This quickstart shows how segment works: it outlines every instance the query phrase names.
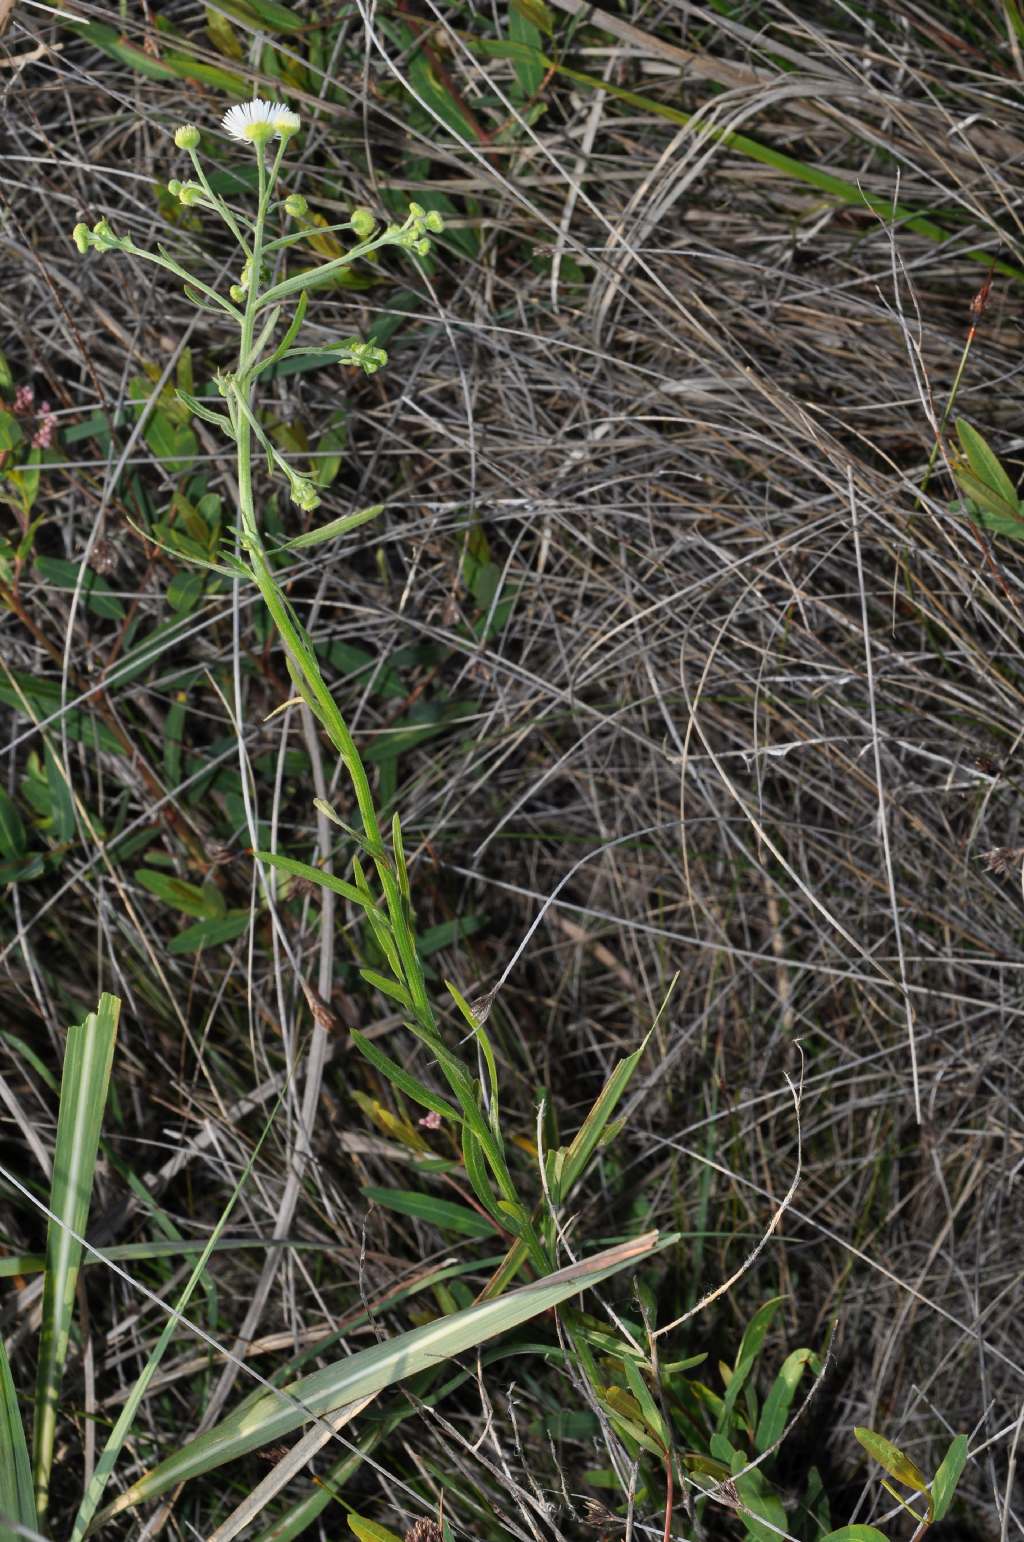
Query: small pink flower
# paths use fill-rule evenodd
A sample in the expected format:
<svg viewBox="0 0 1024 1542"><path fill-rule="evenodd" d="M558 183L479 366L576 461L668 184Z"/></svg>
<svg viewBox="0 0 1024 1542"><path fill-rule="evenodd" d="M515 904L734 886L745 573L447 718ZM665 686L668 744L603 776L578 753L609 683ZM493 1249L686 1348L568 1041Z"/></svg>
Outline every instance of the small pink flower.
<svg viewBox="0 0 1024 1542"><path fill-rule="evenodd" d="M34 388L30 385L24 385L17 388L13 405L13 412L18 415L26 415L33 410L34 398Z"/></svg>
<svg viewBox="0 0 1024 1542"><path fill-rule="evenodd" d="M427 1113L418 1120L418 1125L422 1128L434 1131L442 1128L442 1120L440 1114L432 1110Z"/></svg>
<svg viewBox="0 0 1024 1542"><path fill-rule="evenodd" d="M33 447L44 449L51 446L56 426L56 417L52 412L48 401L43 401L40 405L41 416L31 442Z"/></svg>

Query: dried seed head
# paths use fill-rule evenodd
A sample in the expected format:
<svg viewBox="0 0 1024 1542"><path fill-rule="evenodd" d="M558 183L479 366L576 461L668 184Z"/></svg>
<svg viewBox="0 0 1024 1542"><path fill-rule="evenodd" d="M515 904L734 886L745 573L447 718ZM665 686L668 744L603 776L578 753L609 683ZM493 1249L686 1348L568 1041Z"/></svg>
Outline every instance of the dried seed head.
<svg viewBox="0 0 1024 1542"><path fill-rule="evenodd" d="M404 1542L442 1542L442 1530L433 1518L423 1517L413 1522L404 1535Z"/></svg>
<svg viewBox="0 0 1024 1542"><path fill-rule="evenodd" d="M585 1502L583 1508L583 1518L586 1524L590 1525L603 1530L622 1525L621 1521L600 1501L589 1497Z"/></svg>
<svg viewBox="0 0 1024 1542"><path fill-rule="evenodd" d="M1018 867L1024 865L1024 847L998 847L981 854L980 859L988 871L1001 874L1006 874Z"/></svg>
<svg viewBox="0 0 1024 1542"><path fill-rule="evenodd" d="M120 553L115 543L108 536L98 536L94 543L89 560L89 564L95 572L102 575L113 571L117 566L120 560Z"/></svg>

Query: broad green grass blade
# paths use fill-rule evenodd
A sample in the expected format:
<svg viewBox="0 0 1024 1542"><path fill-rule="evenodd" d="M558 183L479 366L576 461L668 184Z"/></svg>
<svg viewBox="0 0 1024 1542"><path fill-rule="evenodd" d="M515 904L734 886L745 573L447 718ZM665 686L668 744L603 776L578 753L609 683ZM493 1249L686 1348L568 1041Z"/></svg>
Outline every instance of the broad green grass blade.
<svg viewBox="0 0 1024 1542"><path fill-rule="evenodd" d="M82 1250L77 1238L83 1235L87 1225L102 1118L105 1107L121 1003L119 999L104 992L96 1012L68 1030L64 1058L50 1200L51 1217L47 1234L47 1265L43 1296L33 1448L36 1515L42 1521L47 1509L60 1388L67 1354L74 1297Z"/></svg>
<svg viewBox="0 0 1024 1542"><path fill-rule="evenodd" d="M140 1405L160 1365L167 1348L178 1328L178 1316L170 1315L145 1365L114 1424L81 1502L71 1531L70 1542L79 1542L85 1535L126 1440L134 1425ZM270 1131L284 1095L282 1091L269 1115L247 1162L176 1304L176 1314L184 1313L194 1292L201 1282L209 1260L221 1238L239 1196L247 1183L264 1142Z"/></svg>
<svg viewBox="0 0 1024 1542"><path fill-rule="evenodd" d="M677 1240L652 1232L557 1272L519 1290L394 1337L292 1383L279 1394L264 1393L208 1431L190 1441L141 1478L96 1518L93 1531L124 1509L154 1499L171 1488L266 1445L274 1444L308 1421L333 1412L515 1328Z"/></svg>
<svg viewBox="0 0 1024 1542"><path fill-rule="evenodd" d="M15 1533L4 1523L9 1517L23 1527L35 1529L36 1513L31 1465L25 1433L20 1414L17 1396L2 1336L0 1336L0 1542L14 1542Z"/></svg>

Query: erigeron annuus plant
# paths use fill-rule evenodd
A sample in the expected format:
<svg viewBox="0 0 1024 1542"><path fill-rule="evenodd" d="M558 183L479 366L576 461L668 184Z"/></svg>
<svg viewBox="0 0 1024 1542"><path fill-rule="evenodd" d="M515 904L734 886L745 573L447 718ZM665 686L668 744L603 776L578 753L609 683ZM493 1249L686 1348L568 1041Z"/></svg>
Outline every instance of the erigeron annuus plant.
<svg viewBox="0 0 1024 1542"><path fill-rule="evenodd" d="M297 616L278 586L264 545L254 497L254 452L265 454L268 471L285 477L292 502L305 512L316 508L320 500L314 481L295 470L269 438L256 414L255 397L261 375L280 361L302 355L355 366L370 375L387 363L387 353L374 342L351 337L321 346L299 342L311 289L338 270L391 246L422 257L430 251L430 236L444 229L440 216L411 202L405 222L380 225L369 210L357 207L348 219L319 233L349 232L354 243L341 257L283 278L271 273L306 234L302 227L276 236L269 227L274 216L300 220L308 210L302 195L275 198L284 152L301 125L299 116L285 105L257 100L230 108L223 117L223 128L255 153L258 176L258 202L254 218L235 212L213 190L200 161L201 133L192 123L177 128L173 141L191 157L194 180L169 182L170 191L187 205L212 212L222 220L239 246L239 273L225 296L191 272L166 250L148 251L115 232L107 220L77 225L72 235L80 252L119 253L157 265L180 278L190 300L228 315L239 327L239 346L235 368L220 373L216 381L227 411L215 411L184 391L177 392L193 413L218 429L236 445L239 543L244 554L239 571L258 586L282 641L293 682L341 755L353 786L363 830L352 833L378 871L388 921L384 921L356 862L357 886L341 885L341 892L365 909L403 993L415 1004L417 1020L428 1033L436 1030L415 951L407 881L397 818L393 823L391 852L387 852L367 773L347 726L323 680L314 650ZM332 522L322 535L336 537L379 512L379 506ZM266 860L284 867L285 860L267 855Z"/></svg>
<svg viewBox="0 0 1024 1542"><path fill-rule="evenodd" d="M254 457L265 456L268 472L286 478L292 500L303 512L314 509L320 501L313 480L297 472L270 441L257 415L256 394L261 375L279 361L300 355L354 365L371 375L388 361L373 339L348 338L323 347L299 341L311 290L332 273L389 246L422 258L443 226L440 216L411 202L405 222L380 225L369 210L357 207L347 220L317 233L349 232L354 243L340 258L282 277L289 250L307 234L303 228L273 235L272 219L302 220L308 208L301 195L276 197L283 156L301 125L298 115L283 104L256 100L227 111L222 127L255 153L259 196L254 217L238 214L215 193L201 163L201 131L190 123L176 129L174 143L192 159L193 178L168 184L182 204L219 216L239 246L239 272L225 295L191 272L166 250L147 251L114 230L108 220L76 225L72 236L80 252L118 253L159 266L179 278L193 303L228 315L240 330L237 361L216 379L225 410L215 411L184 390L178 393L192 413L219 429L236 447L239 549L230 571L257 584L283 644L291 679L343 761L355 795L361 828L350 830L326 804L319 807L345 830L354 848L352 882L277 853L256 853L270 866L330 888L363 912L386 964L386 973L363 969L365 981L401 1005L406 1025L426 1047L452 1095L443 1097L357 1032L351 1034L356 1047L401 1094L429 1110L432 1131L441 1126L452 1155L426 1156L442 1172L456 1165L465 1181L467 1201L488 1216L508 1250L474 1306L315 1373L285 1384L285 1395L249 1396L237 1411L163 1460L99 1513L97 1508L125 1432L120 1420L82 1504L71 1536L74 1542L108 1517L284 1435L420 1371L427 1378L416 1390L425 1399L448 1358L575 1295L588 1281L605 1278L668 1244L651 1233L558 1272L562 1242L561 1208L617 1128L612 1117L643 1054L643 1045L616 1067L575 1138L559 1149L538 1152L543 1176L536 1195L524 1199L513 1177L501 1119L496 1060L482 1023L453 984L447 988L477 1047L480 1075L447 1047L424 981L398 814L386 840L367 773L348 727L323 679L312 643L279 585L262 538L254 491ZM589 1332L567 1315L566 1324L575 1362L595 1395L604 1390ZM377 506L342 518L288 542L294 549L341 534L380 511ZM37 1508L41 1518L47 1506L47 1454L44 1448L37 1463ZM505 1294L525 1265L534 1277L525 1289ZM334 1478L347 1479L353 1458L345 1454ZM52 1450L53 1417L42 1446ZM377 875L376 893L364 863Z"/></svg>

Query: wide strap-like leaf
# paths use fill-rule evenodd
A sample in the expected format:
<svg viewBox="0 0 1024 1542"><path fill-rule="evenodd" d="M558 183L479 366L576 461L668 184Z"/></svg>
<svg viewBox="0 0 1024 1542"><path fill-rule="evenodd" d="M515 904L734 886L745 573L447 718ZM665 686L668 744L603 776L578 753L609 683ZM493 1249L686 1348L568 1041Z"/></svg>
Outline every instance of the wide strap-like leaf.
<svg viewBox="0 0 1024 1542"><path fill-rule="evenodd" d="M93 1530L121 1510L155 1498L179 1484L259 1448L276 1443L314 1417L322 1417L437 1364L442 1363L557 1306L585 1288L605 1280L676 1240L653 1232L603 1252L510 1293L404 1333L330 1365L283 1388L252 1399L213 1428L194 1438L142 1477L97 1517Z"/></svg>

